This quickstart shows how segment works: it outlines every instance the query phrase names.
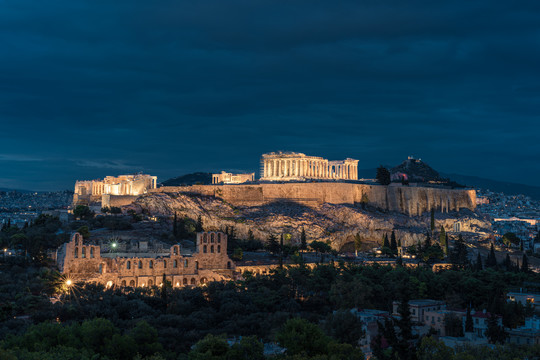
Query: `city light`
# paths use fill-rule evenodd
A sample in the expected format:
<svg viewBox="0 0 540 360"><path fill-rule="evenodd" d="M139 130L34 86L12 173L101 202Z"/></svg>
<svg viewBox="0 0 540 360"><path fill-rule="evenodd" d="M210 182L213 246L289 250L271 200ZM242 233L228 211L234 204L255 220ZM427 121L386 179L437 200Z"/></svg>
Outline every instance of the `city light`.
<svg viewBox="0 0 540 360"><path fill-rule="evenodd" d="M72 281L69 279L66 280L66 285L69 286L73 285L72 284Z"/></svg>

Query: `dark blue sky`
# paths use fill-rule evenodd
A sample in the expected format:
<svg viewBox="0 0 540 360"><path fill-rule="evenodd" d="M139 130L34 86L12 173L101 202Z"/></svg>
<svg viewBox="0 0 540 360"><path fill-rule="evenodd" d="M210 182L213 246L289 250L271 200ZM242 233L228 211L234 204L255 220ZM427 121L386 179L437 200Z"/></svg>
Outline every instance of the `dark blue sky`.
<svg viewBox="0 0 540 360"><path fill-rule="evenodd" d="M381 163L395 165L411 154L421 158L437 170L535 184L540 177L540 3L533 1L453 1L443 5L436 1L342 1L210 0L114 1L92 0L0 0L0 187L48 190L71 188L75 180L142 171L156 175L162 180L193 171L241 170L258 171L260 153L279 150L294 150L331 159L357 158L360 168L374 168Z"/></svg>

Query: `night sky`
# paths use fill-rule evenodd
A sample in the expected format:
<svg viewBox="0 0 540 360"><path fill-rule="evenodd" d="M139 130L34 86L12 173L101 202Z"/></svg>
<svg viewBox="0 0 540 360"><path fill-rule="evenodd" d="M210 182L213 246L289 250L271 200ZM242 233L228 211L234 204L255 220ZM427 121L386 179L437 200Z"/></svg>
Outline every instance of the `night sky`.
<svg viewBox="0 0 540 360"><path fill-rule="evenodd" d="M158 181L196 171L258 171L261 153L287 149L336 160L348 157L359 159L359 168L376 168L379 164L396 165L410 155L421 158L440 172L465 174L535 185L540 177L540 1L476 1L430 1L206 0L183 1L100 0L0 0L0 187L40 190L73 189L74 181L142 171L158 176Z"/></svg>

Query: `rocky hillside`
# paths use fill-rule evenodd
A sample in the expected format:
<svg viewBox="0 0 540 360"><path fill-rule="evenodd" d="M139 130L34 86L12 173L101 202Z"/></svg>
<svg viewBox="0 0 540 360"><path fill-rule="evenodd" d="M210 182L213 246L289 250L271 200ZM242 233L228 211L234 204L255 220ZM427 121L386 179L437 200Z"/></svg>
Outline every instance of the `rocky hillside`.
<svg viewBox="0 0 540 360"><path fill-rule="evenodd" d="M143 196L124 209L171 217L176 212L178 216L185 216L195 220L200 214L206 230L219 230L233 225L239 238L246 238L250 228L257 239L266 240L270 234L288 233L292 235L292 243L299 242L301 231L304 227L309 242L314 240L331 241L332 246L336 249L350 248L354 235L359 234L368 248L380 242L384 233L389 233L394 229L404 245L413 244L424 239L430 223L429 215L422 217L411 217L395 213L384 213L374 209L363 209L351 206L324 204L318 207L309 207L293 203L282 202L252 207L236 207L214 197L175 192L173 193L154 193ZM472 212L468 211L458 214L436 214L437 229L442 225L450 232L455 222L460 221L462 231L467 231L474 236L484 236L489 230L489 225Z"/></svg>

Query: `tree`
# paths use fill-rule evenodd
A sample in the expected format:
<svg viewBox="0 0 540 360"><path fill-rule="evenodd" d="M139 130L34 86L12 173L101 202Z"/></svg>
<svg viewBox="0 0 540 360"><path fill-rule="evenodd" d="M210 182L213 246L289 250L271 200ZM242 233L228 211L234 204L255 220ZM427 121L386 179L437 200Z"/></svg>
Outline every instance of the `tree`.
<svg viewBox="0 0 540 360"><path fill-rule="evenodd" d="M280 247L279 243L276 236L274 234L270 234L267 241L267 248L270 253L275 254L279 251Z"/></svg>
<svg viewBox="0 0 540 360"><path fill-rule="evenodd" d="M469 306L468 305L467 309L465 327L465 332L473 332L474 330L473 320L472 318L471 311L471 307Z"/></svg>
<svg viewBox="0 0 540 360"><path fill-rule="evenodd" d="M509 246L513 244L513 245L517 245L520 244L521 240L515 233L511 232L508 232L503 235L502 240L505 245Z"/></svg>
<svg viewBox="0 0 540 360"><path fill-rule="evenodd" d="M264 351L264 347L262 343L258 340L256 336L245 336L240 339L240 341L233 344L227 353L227 359L234 360L265 360Z"/></svg>
<svg viewBox="0 0 540 360"><path fill-rule="evenodd" d="M493 243L491 243L491 247L486 262L486 267L495 268L497 267L497 262L495 254L494 247Z"/></svg>
<svg viewBox="0 0 540 360"><path fill-rule="evenodd" d="M479 271L483 270L482 259L481 255L480 254L479 252L477 255L476 265L475 263L476 267L476 270Z"/></svg>
<svg viewBox="0 0 540 360"><path fill-rule="evenodd" d="M196 232L203 232L204 230L202 217L200 214L197 219L196 230Z"/></svg>
<svg viewBox="0 0 540 360"><path fill-rule="evenodd" d="M381 165L377 170L376 179L379 184L384 185L388 185L391 183L391 179L390 172L386 168Z"/></svg>
<svg viewBox="0 0 540 360"><path fill-rule="evenodd" d="M521 267L521 271L525 273L528 273L529 271L528 258L526 254L524 253L523 255Z"/></svg>
<svg viewBox="0 0 540 360"><path fill-rule="evenodd" d="M90 232L88 226L85 225L80 227L76 230L79 234L81 234L85 240L89 238L90 236Z"/></svg>
<svg viewBox="0 0 540 360"><path fill-rule="evenodd" d="M390 247L395 256L396 255L397 255L398 248L396 238L395 232L394 229L391 233Z"/></svg>
<svg viewBox="0 0 540 360"><path fill-rule="evenodd" d="M426 232L426 237L424 246L426 249L430 247L431 245L431 238L429 232Z"/></svg>
<svg viewBox="0 0 540 360"><path fill-rule="evenodd" d="M74 216L78 219L85 220L91 219L94 215L94 212L90 210L91 209L87 206L83 205L77 205L73 211Z"/></svg>
<svg viewBox="0 0 540 360"><path fill-rule="evenodd" d="M215 336L211 334L207 334L205 338L196 343L193 347L188 356L189 360L224 360L229 350L229 347L226 340L222 337Z"/></svg>
<svg viewBox="0 0 540 360"><path fill-rule="evenodd" d="M447 255L447 250L446 245L447 239L446 232L443 226L441 225L439 237L439 242L441 246L441 247L444 251L445 255Z"/></svg>
<svg viewBox="0 0 540 360"><path fill-rule="evenodd" d="M445 255L448 255L449 253L449 243L448 234L445 234L445 244L444 249Z"/></svg>
<svg viewBox="0 0 540 360"><path fill-rule="evenodd" d="M383 248L390 248L390 246L387 234L385 233L383 236Z"/></svg>
<svg viewBox="0 0 540 360"><path fill-rule="evenodd" d="M177 214L175 211L174 215L173 224L173 235L176 239L178 236L178 225Z"/></svg>
<svg viewBox="0 0 540 360"><path fill-rule="evenodd" d="M363 337L364 333L362 329L362 321L356 316L351 316L351 312L348 310L340 310L329 314L324 321L324 329L327 334L342 343L346 343L355 346L358 344L359 339Z"/></svg>
<svg viewBox="0 0 540 360"><path fill-rule="evenodd" d="M288 320L277 334L276 338L281 347L287 348L287 354L292 356L297 355L305 355L311 357L326 354L328 344L330 340L322 331L318 326L304 319L298 318L294 318Z"/></svg>
<svg viewBox="0 0 540 360"><path fill-rule="evenodd" d="M305 230L306 229L302 228L300 239L300 249L302 250L306 250L307 248L307 239L306 235Z"/></svg>
<svg viewBox="0 0 540 360"><path fill-rule="evenodd" d="M451 257L451 262L455 265L461 267L465 266L468 262L468 255L467 248L465 244L461 235L462 234L460 234L457 241L456 241Z"/></svg>
<svg viewBox="0 0 540 360"><path fill-rule="evenodd" d="M507 252L505 259L504 264L506 271L513 271L513 264L508 253Z"/></svg>
<svg viewBox="0 0 540 360"><path fill-rule="evenodd" d="M430 223L431 227L430 226L431 230L432 234L435 229L435 211L433 207L431 210L430 216L431 224Z"/></svg>
<svg viewBox="0 0 540 360"><path fill-rule="evenodd" d="M497 343L503 344L506 340L507 334L504 329L500 324L499 326L498 316L492 313L488 316L488 322L487 326L486 335L488 338L490 343L494 344Z"/></svg>
<svg viewBox="0 0 540 360"><path fill-rule="evenodd" d="M430 336L425 336L422 340L419 347L417 352L417 356L418 360L450 360L454 358L454 351L449 347L445 345L442 341L438 341L434 339Z"/></svg>

